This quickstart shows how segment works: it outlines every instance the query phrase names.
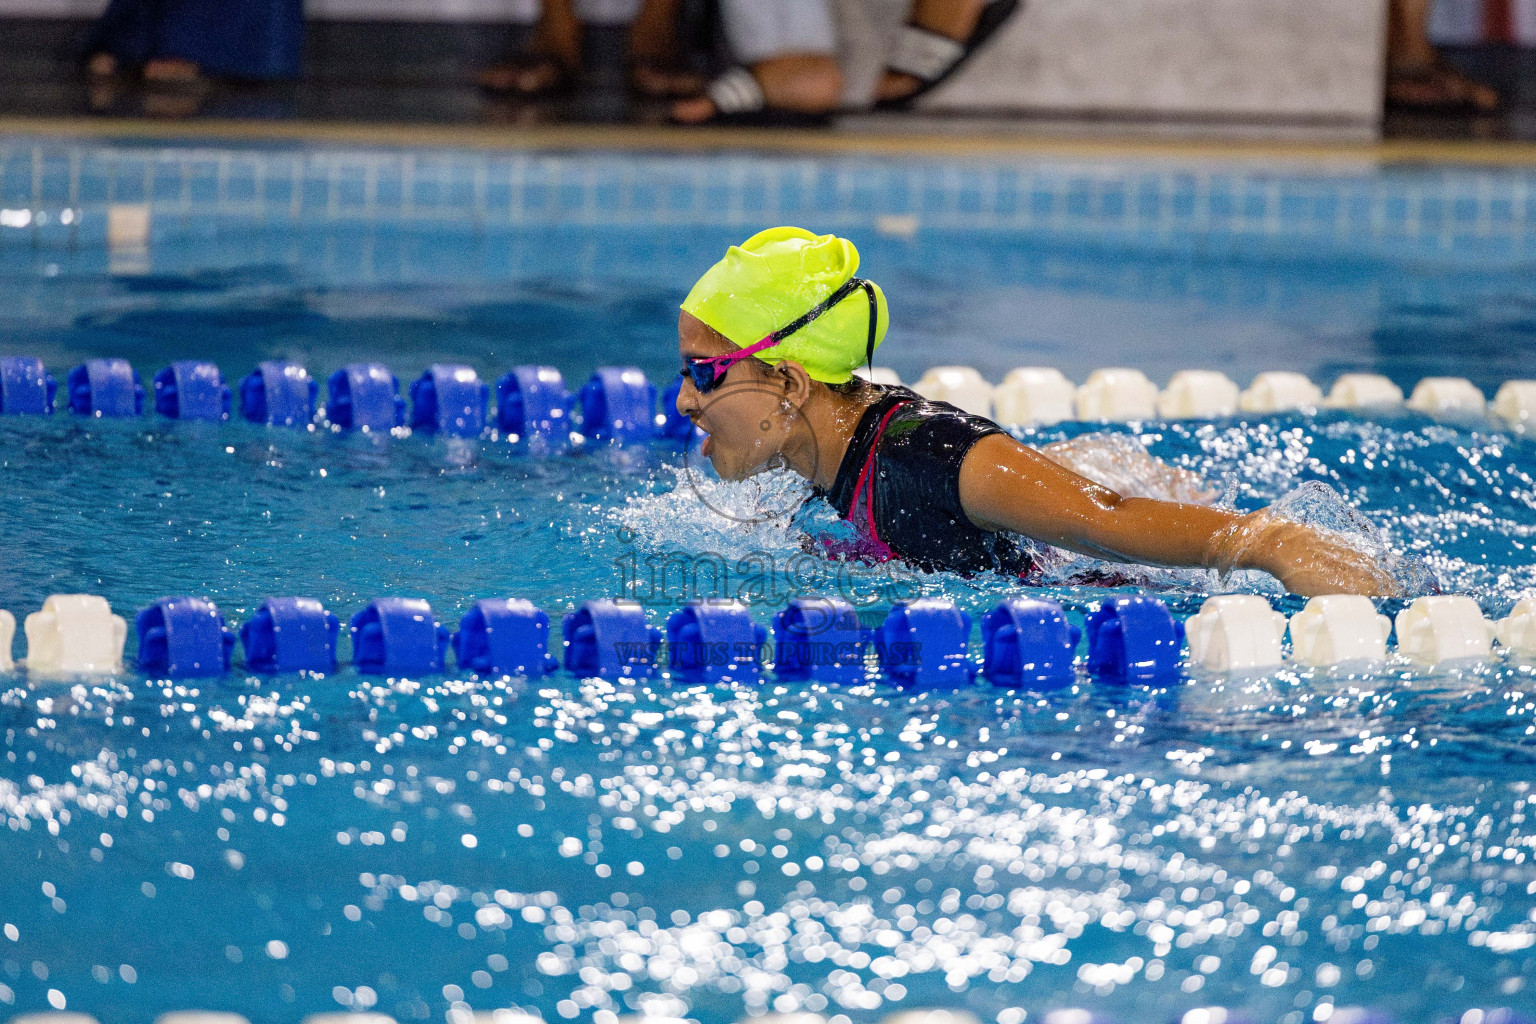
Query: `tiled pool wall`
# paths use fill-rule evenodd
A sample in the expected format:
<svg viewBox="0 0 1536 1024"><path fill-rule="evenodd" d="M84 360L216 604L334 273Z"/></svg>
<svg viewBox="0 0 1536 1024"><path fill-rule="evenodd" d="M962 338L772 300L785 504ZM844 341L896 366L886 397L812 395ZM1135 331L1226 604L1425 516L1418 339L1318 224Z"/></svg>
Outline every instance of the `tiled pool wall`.
<svg viewBox="0 0 1536 1024"><path fill-rule="evenodd" d="M1536 169L1506 167L1327 165L1266 166L1256 162L1078 162L1052 159L918 160L869 157L795 157L745 153L719 155L368 150L306 147L286 149L59 143L16 140L0 144L0 246L92 246L108 241L109 210L116 204L149 207L151 242L224 231L359 226L514 228L549 225L754 227L799 221L823 230L871 229L898 235L927 230L1099 239L1120 245L1223 251L1259 246L1267 251L1327 252L1363 258L1429 257L1504 263L1529 257L1536 218Z"/></svg>

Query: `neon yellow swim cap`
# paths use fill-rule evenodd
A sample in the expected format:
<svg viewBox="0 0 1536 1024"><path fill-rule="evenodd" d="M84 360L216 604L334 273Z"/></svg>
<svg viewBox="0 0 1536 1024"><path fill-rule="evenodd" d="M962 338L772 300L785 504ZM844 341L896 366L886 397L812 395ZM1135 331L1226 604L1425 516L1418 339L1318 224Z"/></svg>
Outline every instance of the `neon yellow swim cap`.
<svg viewBox="0 0 1536 1024"><path fill-rule="evenodd" d="M798 319L822 303L855 275L861 258L853 242L833 235L818 236L797 227L775 227L761 232L733 248L697 281L681 307L741 348L749 347ZM844 383L852 377L854 369L867 361L870 305L858 289L822 315L757 357L770 364L790 359L803 365L811 378L826 383ZM886 301L878 286L872 286L878 307L875 345L882 343L889 323Z"/></svg>

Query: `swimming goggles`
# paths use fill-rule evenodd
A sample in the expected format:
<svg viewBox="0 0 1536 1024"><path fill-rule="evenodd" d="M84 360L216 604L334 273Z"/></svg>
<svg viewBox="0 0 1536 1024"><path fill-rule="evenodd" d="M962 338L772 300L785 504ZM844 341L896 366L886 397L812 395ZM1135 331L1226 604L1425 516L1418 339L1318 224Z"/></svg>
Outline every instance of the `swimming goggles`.
<svg viewBox="0 0 1536 1024"><path fill-rule="evenodd" d="M700 394L707 394L721 385L730 367L741 361L778 344L816 320L858 289L864 289L869 303L868 335L865 361L871 363L877 336L878 303L873 285L866 280L852 277L832 293L828 298L794 321L750 346L725 355L685 360L681 375L689 377Z"/></svg>

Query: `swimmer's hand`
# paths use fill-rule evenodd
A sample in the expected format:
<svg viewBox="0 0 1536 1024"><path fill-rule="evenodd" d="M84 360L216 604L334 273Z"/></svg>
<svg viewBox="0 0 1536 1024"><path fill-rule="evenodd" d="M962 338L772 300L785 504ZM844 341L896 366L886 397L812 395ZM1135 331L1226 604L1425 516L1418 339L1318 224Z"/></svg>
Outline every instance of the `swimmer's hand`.
<svg viewBox="0 0 1536 1024"><path fill-rule="evenodd" d="M1238 518L1231 527L1214 537L1211 565L1224 572L1236 568L1257 568L1275 576L1289 592L1306 597L1334 594L1357 594L1375 597L1401 596L1401 587L1376 558L1327 533L1278 517L1265 509Z"/></svg>

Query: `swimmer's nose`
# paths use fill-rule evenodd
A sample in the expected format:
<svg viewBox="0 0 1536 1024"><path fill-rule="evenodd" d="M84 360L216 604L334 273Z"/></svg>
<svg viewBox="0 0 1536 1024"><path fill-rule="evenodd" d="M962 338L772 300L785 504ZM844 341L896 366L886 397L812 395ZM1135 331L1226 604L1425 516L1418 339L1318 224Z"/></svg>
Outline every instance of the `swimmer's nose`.
<svg viewBox="0 0 1536 1024"><path fill-rule="evenodd" d="M685 376L675 401L675 406L679 414L683 415L695 420L700 411L698 393L691 380Z"/></svg>

